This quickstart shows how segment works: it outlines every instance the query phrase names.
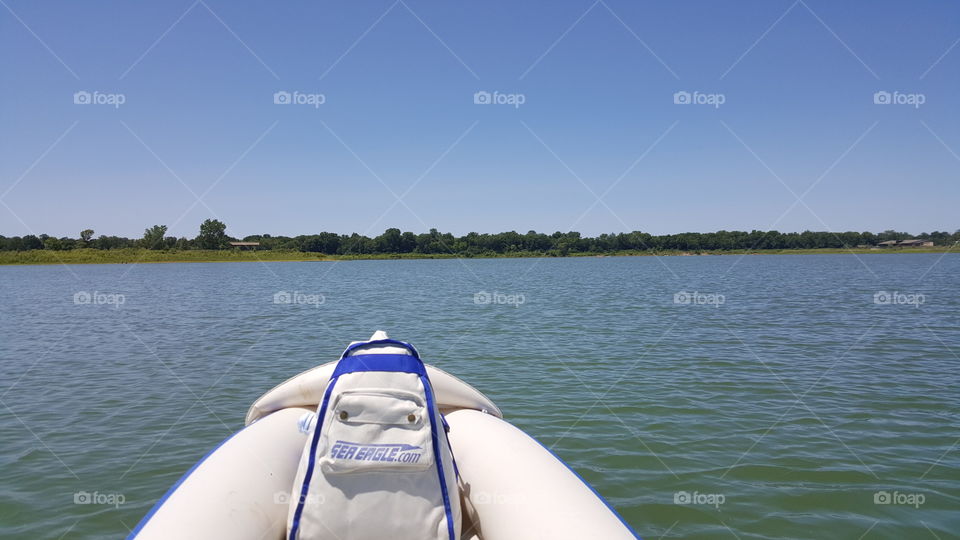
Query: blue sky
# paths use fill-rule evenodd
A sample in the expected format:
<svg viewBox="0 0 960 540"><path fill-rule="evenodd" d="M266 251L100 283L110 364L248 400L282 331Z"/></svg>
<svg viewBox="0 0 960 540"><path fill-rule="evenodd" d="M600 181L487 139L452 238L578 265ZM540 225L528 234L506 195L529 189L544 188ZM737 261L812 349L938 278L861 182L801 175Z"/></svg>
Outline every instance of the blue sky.
<svg viewBox="0 0 960 540"><path fill-rule="evenodd" d="M3 0L0 11L0 234L76 235L86 227L103 234L139 236L147 225L166 224L173 235L194 237L203 218L222 218L233 236L263 233L295 235L326 231L378 234L390 226L420 232L432 227L455 233L578 230L586 234L638 230L657 234L725 229L954 231L960 194L960 5L948 2L626 2L617 0L546 2L229 2L217 0L151 2L46 2ZM277 91L321 96L323 104L274 104ZM478 91L494 92L520 104L475 104ZM119 104L75 104L74 93L82 91ZM723 104L674 104L674 94L685 90L695 99ZM880 90L905 103L874 104Z"/></svg>

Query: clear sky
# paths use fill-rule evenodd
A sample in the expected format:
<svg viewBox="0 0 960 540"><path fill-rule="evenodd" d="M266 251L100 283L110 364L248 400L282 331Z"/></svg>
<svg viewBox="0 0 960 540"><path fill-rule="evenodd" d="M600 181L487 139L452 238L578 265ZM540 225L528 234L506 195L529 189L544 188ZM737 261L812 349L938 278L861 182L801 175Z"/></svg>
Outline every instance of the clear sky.
<svg viewBox="0 0 960 540"><path fill-rule="evenodd" d="M955 231L960 225L960 4L951 1L852 2L771 0L748 2L629 2L624 0L527 2L328 1L250 2L171 0L161 2L1 0L0 10L0 234L78 235L80 229L136 237L150 224L168 224L173 235L194 237L203 218L220 218L233 236L263 233L294 235L325 231L378 234L390 226L421 233L432 227L458 234L477 232L578 230L586 234L640 230L656 234L726 229ZM279 90L304 103L273 103ZM474 103L480 90L503 103ZM875 104L875 93L884 91L894 103ZM701 103L674 103L678 91Z"/></svg>

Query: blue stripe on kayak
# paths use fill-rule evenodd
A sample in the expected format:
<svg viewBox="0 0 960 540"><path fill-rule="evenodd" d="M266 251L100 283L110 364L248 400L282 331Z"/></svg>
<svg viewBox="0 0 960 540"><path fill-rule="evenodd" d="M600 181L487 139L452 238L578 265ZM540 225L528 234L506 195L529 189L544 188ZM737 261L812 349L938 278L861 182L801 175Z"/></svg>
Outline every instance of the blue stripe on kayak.
<svg viewBox="0 0 960 540"><path fill-rule="evenodd" d="M548 447L532 436L527 435L533 440L552 455L556 459L561 463L581 481L611 512L636 539L641 540L641 538L624 519L602 495L591 485L574 469Z"/></svg>
<svg viewBox="0 0 960 540"><path fill-rule="evenodd" d="M127 537L127 540L132 540L139 534L153 516L174 493L188 478L197 469L210 457L228 442L235 437L253 425L247 426L223 440L214 448L205 455L188 470L154 505Z"/></svg>

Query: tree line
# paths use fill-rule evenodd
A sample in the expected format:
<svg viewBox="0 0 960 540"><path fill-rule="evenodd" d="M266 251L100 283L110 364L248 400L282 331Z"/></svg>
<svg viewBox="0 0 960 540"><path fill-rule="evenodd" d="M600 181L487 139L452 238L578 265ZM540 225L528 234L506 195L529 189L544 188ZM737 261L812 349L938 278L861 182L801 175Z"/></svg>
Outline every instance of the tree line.
<svg viewBox="0 0 960 540"><path fill-rule="evenodd" d="M238 239L228 235L224 223L215 219L207 219L200 225L199 234L193 238L166 236L166 225L155 225L146 229L139 239L101 235L95 238L93 229L82 230L77 238L48 236L44 234L8 237L0 235L0 251L96 249L105 250L129 248L141 248L157 250L230 249L230 241L259 242L258 250L287 250L338 255L451 254L477 256L519 253L536 253L560 256L587 253L608 253L636 251L705 251L832 248L836 249L875 246L881 242L914 238L931 241L937 246L952 245L960 241L960 230L951 233L940 231L915 235L889 230L878 233L866 232L832 232L726 231L653 235L639 231L584 237L578 232L556 232L548 234L531 231L521 234L514 231L491 234L472 232L459 237L432 229L427 233L403 232L396 228L387 229L383 234L371 237L355 233L348 235L329 232L291 237L265 234L248 236Z"/></svg>

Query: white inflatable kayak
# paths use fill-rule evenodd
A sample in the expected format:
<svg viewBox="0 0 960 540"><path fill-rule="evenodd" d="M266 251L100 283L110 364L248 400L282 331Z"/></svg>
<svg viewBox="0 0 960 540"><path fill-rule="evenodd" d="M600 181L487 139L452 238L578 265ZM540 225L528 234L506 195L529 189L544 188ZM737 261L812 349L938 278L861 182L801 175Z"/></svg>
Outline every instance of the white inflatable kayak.
<svg viewBox="0 0 960 540"><path fill-rule="evenodd" d="M594 538L609 540L638 538L618 514L583 479L540 443L503 419L500 409L477 389L447 373L428 364L427 371L439 407L449 425L448 437L459 469L463 519L461 539L484 540L545 539L557 540ZM247 414L244 428L220 444L192 467L154 506L127 538L143 540L219 538L280 540L286 537L291 491L308 436L298 425L306 413L316 412L337 362L332 362L307 371L280 384L254 402ZM372 339L387 336L379 331Z"/></svg>

